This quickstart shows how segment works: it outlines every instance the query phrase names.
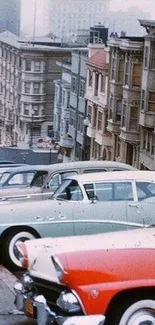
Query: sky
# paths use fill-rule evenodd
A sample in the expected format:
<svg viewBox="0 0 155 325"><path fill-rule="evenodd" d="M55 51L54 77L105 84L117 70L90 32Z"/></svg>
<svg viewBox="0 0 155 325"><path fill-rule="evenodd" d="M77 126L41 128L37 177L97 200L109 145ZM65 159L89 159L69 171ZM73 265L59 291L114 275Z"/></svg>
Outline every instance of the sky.
<svg viewBox="0 0 155 325"><path fill-rule="evenodd" d="M150 13L150 17L151 19L155 19L155 0L111 0L110 6L110 10L115 11L123 10L124 11L128 10L129 7L137 7L145 12L146 12ZM47 14L48 10L46 6L45 11L43 11L43 7L48 5L48 0L36 0L37 2L37 16L36 25L37 27L36 36L39 35L39 36L47 34L49 31L49 27L48 23ZM34 4L35 0L22 0L22 24L21 26L22 30L26 31L27 29L28 34L32 35L33 31L32 29L34 17ZM77 0L73 0L74 2L79 1Z"/></svg>

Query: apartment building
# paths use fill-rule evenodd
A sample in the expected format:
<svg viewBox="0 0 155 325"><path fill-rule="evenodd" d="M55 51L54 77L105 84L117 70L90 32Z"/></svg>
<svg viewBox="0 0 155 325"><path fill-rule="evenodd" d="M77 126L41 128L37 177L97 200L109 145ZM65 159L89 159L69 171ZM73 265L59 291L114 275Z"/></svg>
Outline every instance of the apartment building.
<svg viewBox="0 0 155 325"><path fill-rule="evenodd" d="M71 64L62 64L61 62L57 62L58 65L61 66L62 71L60 80L55 81L55 114L54 129L55 139L59 139L59 142L64 162L78 160L82 160L83 153L84 135L84 129L85 107L85 96L86 74L86 66L85 62L87 58L87 54L88 52L87 48L72 51Z"/></svg>
<svg viewBox="0 0 155 325"><path fill-rule="evenodd" d="M63 158L64 163L69 158L65 158L70 156L70 149L72 149L73 145L73 140L68 134L69 129L70 113L70 100L71 78L71 63L64 63L59 61L57 64L61 69L61 79L55 81L55 89L54 110L54 139L58 141L61 149L61 153L63 157Z"/></svg>
<svg viewBox="0 0 155 325"><path fill-rule="evenodd" d="M112 134L112 144L111 159L114 160L130 164L134 166L139 167L140 137L139 117L140 109L141 88L142 78L143 55L144 41L143 37L125 37L121 38L115 37L109 39L108 45L110 50L109 89L108 117L107 130Z"/></svg>
<svg viewBox="0 0 155 325"><path fill-rule="evenodd" d="M48 0L49 6L49 12L50 30L54 35L63 39L70 36L77 35L78 30L81 29L83 30L88 29L92 26L99 23L104 24L107 19L107 13L109 4L109 0L77 0L79 1L73 0Z"/></svg>
<svg viewBox="0 0 155 325"><path fill-rule="evenodd" d="M143 68L142 75L141 98L140 113L139 117L140 133L140 148L139 165L140 169L148 170L155 170L155 21L145 20L139 20L141 26L146 29L146 34L144 38L145 40L144 45Z"/></svg>
<svg viewBox="0 0 155 325"><path fill-rule="evenodd" d="M65 62L70 61L72 49L68 48L52 47L44 45L36 45L33 43L20 43L15 35L14 35L7 32L0 35L0 144L9 146L16 145L30 147L28 146L34 147L40 138L44 139L53 137L54 113L54 80L60 78L61 72L61 68L55 64L58 59Z"/></svg>
<svg viewBox="0 0 155 325"><path fill-rule="evenodd" d="M106 128L107 124L108 105L108 75L109 57L109 53L107 48L102 44L89 44L89 57L86 63L87 65L87 71L86 98L87 105L86 111L87 123L86 136L86 140L87 148L90 147L90 159L102 160L106 160L111 159L111 133L107 132Z"/></svg>

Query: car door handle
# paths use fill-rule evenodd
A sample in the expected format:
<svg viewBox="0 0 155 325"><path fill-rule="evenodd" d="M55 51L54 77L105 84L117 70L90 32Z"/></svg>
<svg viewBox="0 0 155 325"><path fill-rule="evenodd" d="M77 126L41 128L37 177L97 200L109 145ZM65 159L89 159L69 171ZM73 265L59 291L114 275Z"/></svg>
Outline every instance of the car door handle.
<svg viewBox="0 0 155 325"><path fill-rule="evenodd" d="M63 220L66 219L66 216L62 215L59 215L59 219Z"/></svg>
<svg viewBox="0 0 155 325"><path fill-rule="evenodd" d="M137 205L135 204L129 204L130 207L140 208L139 207L138 203Z"/></svg>

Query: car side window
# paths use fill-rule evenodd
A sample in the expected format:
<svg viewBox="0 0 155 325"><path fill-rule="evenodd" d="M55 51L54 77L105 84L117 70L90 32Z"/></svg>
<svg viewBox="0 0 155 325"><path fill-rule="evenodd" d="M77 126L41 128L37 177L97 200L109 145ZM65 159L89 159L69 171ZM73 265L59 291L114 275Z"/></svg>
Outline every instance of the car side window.
<svg viewBox="0 0 155 325"><path fill-rule="evenodd" d="M35 174L31 172L29 173L18 173L14 175L9 179L8 184L11 185L29 185L34 175Z"/></svg>
<svg viewBox="0 0 155 325"><path fill-rule="evenodd" d="M150 198L153 198L154 201L155 197L155 183L153 182L136 182L137 193L138 199L139 201Z"/></svg>
<svg viewBox="0 0 155 325"><path fill-rule="evenodd" d="M132 187L132 183L130 182L118 182L114 183L114 199L117 200L127 200L129 201L134 200Z"/></svg>
<svg viewBox="0 0 155 325"><path fill-rule="evenodd" d="M101 183L97 182L99 183L89 184L85 184L84 187L86 191L89 200L90 198L90 200L94 197L98 197L96 198L100 201L114 201L129 200L133 200L132 183L130 182L115 182L107 183L109 182Z"/></svg>
<svg viewBox="0 0 155 325"><path fill-rule="evenodd" d="M97 168L99 169L96 168L92 168L90 169L86 169L82 172L85 173L90 173L101 172L105 172L108 170L104 168L102 169Z"/></svg>

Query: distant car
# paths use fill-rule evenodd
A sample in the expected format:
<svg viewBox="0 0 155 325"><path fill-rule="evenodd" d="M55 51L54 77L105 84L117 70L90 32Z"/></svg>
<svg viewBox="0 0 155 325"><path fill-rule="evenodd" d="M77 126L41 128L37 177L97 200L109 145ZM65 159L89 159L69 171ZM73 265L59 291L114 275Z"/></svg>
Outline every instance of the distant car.
<svg viewBox="0 0 155 325"><path fill-rule="evenodd" d="M16 294L16 308L24 313L30 318L35 318L40 325L40 315L42 315L42 325L52 324L59 317L81 316L90 315L105 315L106 318L105 325L128 325L155 324L155 228L119 232L107 234L66 238L46 239L33 240L25 243L28 246L23 249L23 254L27 254L26 259L33 255L33 259L28 271L14 287ZM21 258L24 261L20 250Z"/></svg>
<svg viewBox="0 0 155 325"><path fill-rule="evenodd" d="M133 170L137 170L137 169L129 165L111 161L80 161L76 162L64 163L59 164L45 165L38 165L24 166L17 168L13 168L5 172L2 176L0 180L0 198L11 199L22 198L26 198L30 199L30 196L36 200L45 199L51 196L51 195L60 185L63 181L65 177L72 175L87 173L109 171Z"/></svg>
<svg viewBox="0 0 155 325"><path fill-rule="evenodd" d="M121 171L119 172L106 172L71 176L65 179L61 185L50 199L37 201L34 200L30 201L14 202L10 201L6 204L1 203L0 207L1 211L0 224L0 244L3 248L2 252L4 263L13 268L21 267L16 249L17 244L26 240L42 237L57 237L74 236L132 229L139 227L143 227L146 225L155 224L155 172L151 171Z"/></svg>

